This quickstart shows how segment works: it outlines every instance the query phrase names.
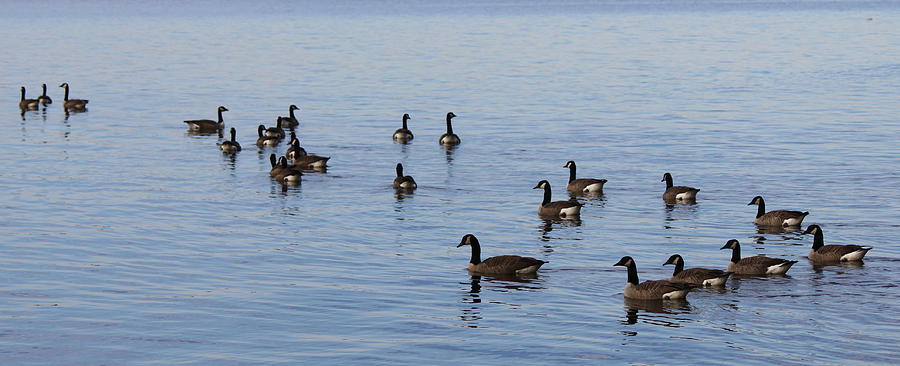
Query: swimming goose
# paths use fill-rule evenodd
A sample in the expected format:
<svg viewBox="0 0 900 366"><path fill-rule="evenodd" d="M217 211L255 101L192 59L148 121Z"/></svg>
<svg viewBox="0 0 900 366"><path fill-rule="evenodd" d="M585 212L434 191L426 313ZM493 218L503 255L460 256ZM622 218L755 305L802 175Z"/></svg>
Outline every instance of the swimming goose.
<svg viewBox="0 0 900 366"><path fill-rule="evenodd" d="M810 225L803 234L814 234L814 239L812 248L808 254L808 259L814 262L836 262L861 261L868 251L873 248L869 246L849 245L824 245L824 237L822 229L817 225Z"/></svg>
<svg viewBox="0 0 900 366"><path fill-rule="evenodd" d="M680 282L689 283L702 286L723 286L732 273L716 269L696 268L691 268L684 271L684 260L680 255L674 254L662 265L667 265L671 264L675 265L673 275L669 280L673 282Z"/></svg>
<svg viewBox="0 0 900 366"><path fill-rule="evenodd" d="M276 126L266 128L265 131L266 136L273 137L277 138L279 140L284 139L286 135L284 129L276 125Z"/></svg>
<svg viewBox="0 0 900 366"><path fill-rule="evenodd" d="M731 239L719 250L732 249L732 256L729 264L727 270L736 274L747 275L764 275L771 274L782 275L786 273L796 261L767 257L760 255L745 258L741 258L740 243L735 239Z"/></svg>
<svg viewBox="0 0 900 366"><path fill-rule="evenodd" d="M529 257L525 257L513 255L504 255L487 258L483 262L480 258L481 250L479 241L473 234L466 234L461 240L457 248L467 245L471 245L471 257L467 267L469 271L482 274L527 274L536 272L544 264L549 262Z"/></svg>
<svg viewBox="0 0 900 366"><path fill-rule="evenodd" d="M452 145L457 145L461 143L461 139L457 135L453 133L453 131L451 123L451 119L457 116L452 112L448 112L446 118L446 124L447 132L441 136L439 140L439 144L451 146Z"/></svg>
<svg viewBox="0 0 900 366"><path fill-rule="evenodd" d="M397 175L393 182L393 187L399 189L414 189L418 187L416 183L412 176L403 176L403 167L401 163L396 164L396 171Z"/></svg>
<svg viewBox="0 0 900 366"><path fill-rule="evenodd" d="M43 105L45 106L51 104L52 104L52 99L48 96L47 95L47 86L46 84L42 84L42 95L38 97L38 102Z"/></svg>
<svg viewBox="0 0 900 366"><path fill-rule="evenodd" d="M559 201L551 202L551 198L552 194L550 185L548 181L542 179L533 189L544 188L544 197L538 211L541 216L551 216L565 218L576 217L580 215L581 204L574 200L564 201Z"/></svg>
<svg viewBox="0 0 900 366"><path fill-rule="evenodd" d="M299 140L292 130L292 135L291 146L287 152L288 157L292 160L293 165L301 169L323 169L327 167L327 163L330 157L326 157L308 154L299 144Z"/></svg>
<svg viewBox="0 0 900 366"><path fill-rule="evenodd" d="M274 153L273 153L271 154L270 155L270 161L271 167L270 172L270 176L275 177L283 172L283 169L279 163Z"/></svg>
<svg viewBox="0 0 900 366"><path fill-rule="evenodd" d="M629 256L625 256L613 266L625 266L628 270L628 279L624 289L624 297L641 300L654 300L681 299L685 298L690 290L696 286L686 283L674 282L666 280L655 280L639 282L635 261Z"/></svg>
<svg viewBox="0 0 900 366"><path fill-rule="evenodd" d="M296 136L292 130L291 133L291 139L289 143L289 146L287 150L285 155L292 161L297 159L302 156L308 155L304 148L299 145L299 140Z"/></svg>
<svg viewBox="0 0 900 366"><path fill-rule="evenodd" d="M292 104L289 108L289 117L285 117L279 116L277 119L277 125L283 128L289 128L291 129L299 125L299 121L295 116L294 111L299 109L297 106Z"/></svg>
<svg viewBox="0 0 900 366"><path fill-rule="evenodd" d="M410 118L409 114L404 114L402 118L402 127L396 130L393 135L393 139L401 142L405 142L414 138L413 133L408 129L407 122Z"/></svg>
<svg viewBox="0 0 900 366"><path fill-rule="evenodd" d="M666 182L666 189L662 197L666 202L689 201L694 201L699 190L693 187L681 186L673 186L673 179L670 173L666 172L661 181Z"/></svg>
<svg viewBox="0 0 900 366"><path fill-rule="evenodd" d="M775 210L767 212L765 210L765 202L761 196L757 196L747 205L758 205L758 209L755 221L754 222L758 225L769 226L779 226L783 227L792 226L800 226L803 220L810 212L805 212L785 210Z"/></svg>
<svg viewBox="0 0 900 366"><path fill-rule="evenodd" d="M299 183L302 175L301 171L293 167L288 165L286 157L283 156L279 158L278 165L279 169L274 176L277 181L287 184L295 184Z"/></svg>
<svg viewBox="0 0 900 366"><path fill-rule="evenodd" d="M260 124L258 127L258 138L256 144L259 147L269 146L273 146L277 145L280 141L279 137L273 136L269 136L264 125Z"/></svg>
<svg viewBox="0 0 900 366"><path fill-rule="evenodd" d="M598 179L586 178L576 179L576 165L574 161L568 161L564 167L570 169L569 179L567 189L569 192L580 193L601 193L604 185L607 181L606 179Z"/></svg>
<svg viewBox="0 0 900 366"><path fill-rule="evenodd" d="M37 99L25 99L26 91L24 86L20 87L21 93L21 97L20 101L19 106L21 110L34 110L38 108L39 104Z"/></svg>
<svg viewBox="0 0 900 366"><path fill-rule="evenodd" d="M241 150L241 146L236 140L236 130L232 127L230 131L231 138L230 141L225 141L220 144L220 149L224 152L229 153L233 153Z"/></svg>
<svg viewBox="0 0 900 366"><path fill-rule="evenodd" d="M82 110L86 108L86 104L88 104L90 100L80 99L69 99L69 86L67 83L63 83L59 86L64 88L65 92L64 93L64 102L63 106L65 110Z"/></svg>
<svg viewBox="0 0 900 366"><path fill-rule="evenodd" d="M207 119L195 120L185 120L184 123L188 124L189 129L193 131L215 131L219 130L224 129L224 121L222 116L222 112L229 110L223 106L219 106L217 110L218 120L219 122Z"/></svg>

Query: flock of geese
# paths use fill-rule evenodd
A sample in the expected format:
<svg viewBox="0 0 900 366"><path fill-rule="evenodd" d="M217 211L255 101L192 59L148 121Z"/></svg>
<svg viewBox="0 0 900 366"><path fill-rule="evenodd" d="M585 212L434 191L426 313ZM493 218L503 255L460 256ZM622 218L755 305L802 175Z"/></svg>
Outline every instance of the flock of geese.
<svg viewBox="0 0 900 366"><path fill-rule="evenodd" d="M685 268L685 261L679 254L672 255L663 265L674 265L674 273L668 280L655 280L640 282L635 261L631 256L623 256L614 266L627 267L627 282L624 288L624 296L631 299L650 300L683 299L693 288L709 286L724 286L731 275L784 275L797 261L762 256L741 257L741 244L735 239L730 239L719 250L731 249L732 255L726 269ZM290 104L287 117L278 116L273 126L258 125L256 145L261 148L275 146L288 136L285 129L290 131L289 146L284 156L270 155L270 175L285 186L300 184L304 171L325 169L330 158L306 153L294 130L300 123L294 112L300 108ZM465 234L457 247L470 246L471 256L467 268L473 275L524 275L536 273L547 261L516 255L503 255L481 259L481 246L474 234ZM842 262L861 261L872 247L855 245L825 245L823 229L817 225L809 225L803 234L813 234L813 244L806 257L815 264L832 264ZM791 228L798 229L809 212L782 210L767 211L764 199L757 195L747 205L758 205L754 223L761 227ZM553 202L551 186L547 180L541 180L533 189L543 189L544 193L538 212L541 217L555 219L571 219L579 217L583 205L574 199ZM602 194L606 179L576 178L576 162L569 161L563 166L569 169L567 191L574 195L591 194ZM661 181L667 184L661 198L668 204L695 204L699 189L686 186L674 186L672 174L666 172ZM190 131L196 133L218 133L221 138L225 125L222 113L229 110L220 105L217 110L217 120L204 119L184 121ZM41 96L36 99L27 99L25 87L20 88L22 95L19 106L22 111L33 110L52 103L43 83ZM412 176L404 175L403 164L397 163L396 176L392 185L396 190L407 191L416 189L417 185ZM439 145L450 146L460 145L462 139L453 132L451 120L457 115L450 111L446 116L446 132L438 138ZM59 86L65 89L63 108L67 111L84 111L89 100L69 98L69 84L63 83ZM396 143L407 143L415 138L408 125L409 113L402 116L402 126L393 133L392 138ZM230 139L219 143L222 153L233 154L243 149L236 139L236 128L229 129Z"/></svg>

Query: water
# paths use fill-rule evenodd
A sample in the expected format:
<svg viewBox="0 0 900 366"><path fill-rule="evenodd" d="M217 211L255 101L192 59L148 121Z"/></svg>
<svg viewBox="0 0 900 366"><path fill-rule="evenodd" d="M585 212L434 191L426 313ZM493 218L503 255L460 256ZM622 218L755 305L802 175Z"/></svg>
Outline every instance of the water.
<svg viewBox="0 0 900 366"><path fill-rule="evenodd" d="M5 364L445 364L652 363L675 364L889 364L900 358L897 316L900 218L900 127L896 85L900 85L900 9L895 2L569 2L552 5L532 1L440 3L377 2L295 3L53 2L4 2L0 87L6 105L0 125L0 363ZM611 266L623 255L635 257L642 280L665 278L672 272L661 265L673 252L684 256L688 267L725 268L730 253L718 250L731 237L742 241L745 255L762 254L799 260L787 277L732 279L725 289L693 291L685 303L636 303L622 300L625 269ZM327 174L306 174L301 186L283 190L268 177L268 153L254 147L256 124L270 124L292 104L300 105L300 136L307 151L332 156ZM771 209L809 209L807 222L823 226L826 243L874 245L864 265L814 267L803 259L813 239L797 232L760 234L751 222L756 208L745 203L762 194ZM542 194L531 187L546 178L563 199L567 159L578 162L580 176L609 179L603 198L588 199L580 221L542 221L535 213ZM551 261L532 279L471 278L464 270L469 250L454 247L466 232L478 235L485 255L520 254ZM217 137L186 134L183 119L213 118L217 105L227 106L226 125L236 127L244 150L232 159L216 150ZM701 188L698 205L666 207L660 199L666 170L681 184ZM55 103L45 111L17 113L18 86L35 96L45 82ZM398 197L390 187L397 161L420 183L416 193ZM63 115L61 82L69 82L73 98L91 99L88 113ZM463 145L449 152L436 144L450 110ZM392 144L390 137L405 112L416 137L411 145Z"/></svg>

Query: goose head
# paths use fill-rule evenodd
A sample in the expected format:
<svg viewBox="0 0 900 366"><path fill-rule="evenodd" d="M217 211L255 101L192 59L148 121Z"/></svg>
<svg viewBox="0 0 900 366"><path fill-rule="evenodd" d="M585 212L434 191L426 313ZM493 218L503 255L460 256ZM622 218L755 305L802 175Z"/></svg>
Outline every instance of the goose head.
<svg viewBox="0 0 900 366"><path fill-rule="evenodd" d="M734 249L739 248L739 244L738 240L734 239L729 239L726 243L720 250L729 249Z"/></svg>
<svg viewBox="0 0 900 366"><path fill-rule="evenodd" d="M227 108L223 106L219 106L217 110L220 112L228 111L228 109Z"/></svg>
<svg viewBox="0 0 900 366"><path fill-rule="evenodd" d="M801 234L815 234L822 231L819 225L812 224L814 225L809 225L805 231Z"/></svg>
<svg viewBox="0 0 900 366"><path fill-rule="evenodd" d="M457 246L457 248L461 247L465 245L479 245L478 239L472 234L467 234L462 237L462 238L460 242Z"/></svg>
<svg viewBox="0 0 900 366"><path fill-rule="evenodd" d="M615 264L612 266L622 266L629 267L634 265L634 260L629 256L624 256Z"/></svg>
<svg viewBox="0 0 900 366"><path fill-rule="evenodd" d="M564 168L573 168L571 167L575 166L575 162L570 160L564 166Z"/></svg>
<svg viewBox="0 0 900 366"><path fill-rule="evenodd" d="M663 176L661 182L670 181L672 180L672 176L669 172L665 172Z"/></svg>
<svg viewBox="0 0 900 366"><path fill-rule="evenodd" d="M539 182L538 183L533 189L544 189L549 188L550 185L548 181L547 180L543 180Z"/></svg>
<svg viewBox="0 0 900 366"><path fill-rule="evenodd" d="M679 263L683 264L684 263L683 259L680 255L676 254L673 255L669 257L669 259L662 265L670 265L670 264L674 265L678 265Z"/></svg>
<svg viewBox="0 0 900 366"><path fill-rule="evenodd" d="M753 198L747 205L757 205L765 201L763 199L761 196L757 196Z"/></svg>

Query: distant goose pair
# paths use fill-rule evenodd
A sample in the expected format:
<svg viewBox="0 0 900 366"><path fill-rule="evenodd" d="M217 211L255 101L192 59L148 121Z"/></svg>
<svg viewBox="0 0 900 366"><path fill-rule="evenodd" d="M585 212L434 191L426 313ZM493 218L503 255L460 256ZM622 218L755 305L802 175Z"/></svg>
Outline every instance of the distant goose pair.
<svg viewBox="0 0 900 366"><path fill-rule="evenodd" d="M446 116L446 133L440 136L439 140L439 144L449 146L457 145L461 143L461 139L453 132L451 119L457 116L452 112L448 112ZM414 137L413 133L408 128L408 121L410 118L409 114L404 114L402 120L402 127L396 130L392 136L395 141L403 143L413 139Z"/></svg>
<svg viewBox="0 0 900 366"><path fill-rule="evenodd" d="M274 177L278 182L286 184L299 184L303 172L287 164L287 158L283 156L276 161L276 154L270 154L270 161L271 165L270 176Z"/></svg>
<svg viewBox="0 0 900 366"><path fill-rule="evenodd" d="M261 123L258 127L258 138L256 144L258 147L273 146L277 145L281 140L285 138L285 131L281 127L275 126L267 128Z"/></svg>
<svg viewBox="0 0 900 366"><path fill-rule="evenodd" d="M300 142L295 133L291 130L291 137L288 150L286 152L286 156L292 161L294 166L303 169L325 169L330 158L322 156L308 154L305 149L300 146Z"/></svg>

